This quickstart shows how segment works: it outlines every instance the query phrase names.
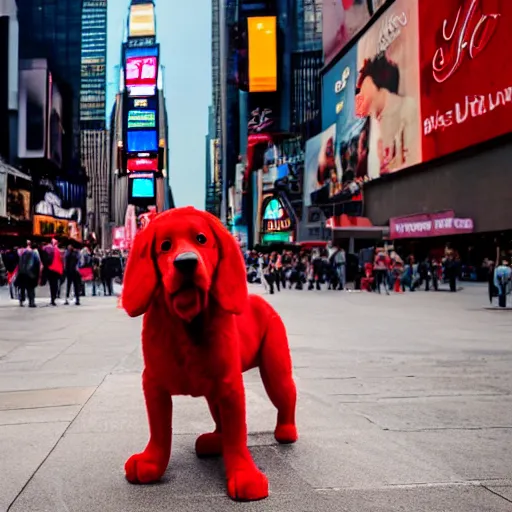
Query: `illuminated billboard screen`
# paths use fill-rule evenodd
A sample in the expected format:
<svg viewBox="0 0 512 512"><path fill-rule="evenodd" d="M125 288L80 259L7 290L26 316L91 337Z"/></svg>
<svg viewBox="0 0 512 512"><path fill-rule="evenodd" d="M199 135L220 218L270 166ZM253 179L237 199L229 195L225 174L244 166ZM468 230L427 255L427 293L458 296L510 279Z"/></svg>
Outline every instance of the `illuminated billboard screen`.
<svg viewBox="0 0 512 512"><path fill-rule="evenodd" d="M153 110L133 110L128 112L128 129L137 128L146 128L144 129L156 128L156 112Z"/></svg>
<svg viewBox="0 0 512 512"><path fill-rule="evenodd" d="M155 36L155 13L154 6L151 2L146 4L139 4L131 5L130 9L129 28L129 37L148 37Z"/></svg>
<svg viewBox="0 0 512 512"><path fill-rule="evenodd" d="M143 97L154 96L156 93L156 86L154 85L152 86L141 85L137 86L132 86L128 87L129 91L129 96L132 97Z"/></svg>
<svg viewBox="0 0 512 512"><path fill-rule="evenodd" d="M248 28L249 40L248 44L249 62L249 92L275 92L277 89L277 49L276 26L276 17L272 16L266 17L248 17Z"/></svg>
<svg viewBox="0 0 512 512"><path fill-rule="evenodd" d="M139 158L131 158L127 160L127 168L128 172L153 171L157 171L158 167L158 158L152 158L143 157Z"/></svg>
<svg viewBox="0 0 512 512"><path fill-rule="evenodd" d="M138 57L158 57L158 46L154 45L153 46L136 48L127 48L125 55L126 59Z"/></svg>
<svg viewBox="0 0 512 512"><path fill-rule="evenodd" d="M146 131L129 131L127 134L127 146L128 152L132 153L143 152L156 152L158 148L157 132L154 130L148 130Z"/></svg>
<svg viewBox="0 0 512 512"><path fill-rule="evenodd" d="M137 177L131 180L132 185L131 189L132 189L131 197L137 199L149 199L155 197L155 180L153 176L146 176L142 177Z"/></svg>
<svg viewBox="0 0 512 512"><path fill-rule="evenodd" d="M151 56L149 57L131 57L126 59L126 65L125 82L127 87L134 86L156 86L157 82L158 60L156 56Z"/></svg>
<svg viewBox="0 0 512 512"><path fill-rule="evenodd" d="M157 100L154 96L152 97L129 97L127 104L127 111L136 110L146 111L148 110L157 111Z"/></svg>

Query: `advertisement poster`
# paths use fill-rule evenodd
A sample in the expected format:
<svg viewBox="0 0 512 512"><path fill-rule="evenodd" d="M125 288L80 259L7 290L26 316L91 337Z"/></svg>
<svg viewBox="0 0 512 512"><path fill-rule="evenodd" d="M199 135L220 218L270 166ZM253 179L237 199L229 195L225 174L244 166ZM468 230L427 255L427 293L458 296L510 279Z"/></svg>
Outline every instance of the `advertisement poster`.
<svg viewBox="0 0 512 512"><path fill-rule="evenodd" d="M31 200L30 183L15 179L13 175L8 175L7 180L7 191L6 210L7 216L17 221L29 221L31 218Z"/></svg>
<svg viewBox="0 0 512 512"><path fill-rule="evenodd" d="M369 21L371 16L368 5L368 0L323 0L323 38L324 60L325 65L329 64L338 54L343 48L348 43L361 31Z"/></svg>
<svg viewBox="0 0 512 512"><path fill-rule="evenodd" d="M510 49L512 45L512 2L508 0L444 0L432 11L429 0L419 0L420 35L421 94L423 145L423 160L428 160L448 154L472 145L507 133L512 130L512 67L510 63Z"/></svg>
<svg viewBox="0 0 512 512"><path fill-rule="evenodd" d="M334 152L336 125L334 124L315 137L310 139L306 143L305 170L304 185L304 207L312 206L312 194L325 185L325 181L324 176L329 176L336 168Z"/></svg>
<svg viewBox="0 0 512 512"><path fill-rule="evenodd" d="M276 195L266 195L263 200L261 209L262 213L261 229L262 233L262 243L289 242L293 241L293 236L294 224L288 211L281 198Z"/></svg>
<svg viewBox="0 0 512 512"><path fill-rule="evenodd" d="M421 116L420 93L420 72L418 54L419 43L418 4L417 0L397 0L380 18L359 41L357 45L358 73L356 88L356 115L360 118L370 118L370 133L368 163L368 176L372 179L422 162Z"/></svg>
<svg viewBox="0 0 512 512"><path fill-rule="evenodd" d="M0 217L7 217L7 173L0 171Z"/></svg>

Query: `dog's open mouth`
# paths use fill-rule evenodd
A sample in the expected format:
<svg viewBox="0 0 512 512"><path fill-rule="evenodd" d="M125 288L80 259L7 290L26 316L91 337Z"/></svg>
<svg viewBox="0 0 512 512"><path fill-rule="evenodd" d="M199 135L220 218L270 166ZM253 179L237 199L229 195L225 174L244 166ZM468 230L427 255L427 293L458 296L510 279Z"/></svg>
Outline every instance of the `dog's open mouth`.
<svg viewBox="0 0 512 512"><path fill-rule="evenodd" d="M174 308L180 317L181 317L185 320L190 321L198 315L203 310L203 302L204 292L191 281L185 281L180 287L171 297L172 299Z"/></svg>

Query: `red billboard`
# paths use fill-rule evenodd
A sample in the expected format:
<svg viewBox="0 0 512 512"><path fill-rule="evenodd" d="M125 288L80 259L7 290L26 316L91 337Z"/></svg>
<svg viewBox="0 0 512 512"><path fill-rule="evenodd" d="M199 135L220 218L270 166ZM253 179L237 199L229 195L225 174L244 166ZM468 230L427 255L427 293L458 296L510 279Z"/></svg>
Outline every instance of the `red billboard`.
<svg viewBox="0 0 512 512"><path fill-rule="evenodd" d="M429 0L419 0L421 87L422 130L423 140L423 161L429 160L507 133L512 130L512 66L510 66L509 49L512 45L512 0L445 0L436 3L435 10Z"/></svg>
<svg viewBox="0 0 512 512"><path fill-rule="evenodd" d="M126 59L126 86L130 87L135 86L156 86L157 82L157 78L158 64L157 57L153 56L148 57L132 57Z"/></svg>
<svg viewBox="0 0 512 512"><path fill-rule="evenodd" d="M127 168L128 172L151 171L157 171L158 167L158 158L129 158L127 161Z"/></svg>

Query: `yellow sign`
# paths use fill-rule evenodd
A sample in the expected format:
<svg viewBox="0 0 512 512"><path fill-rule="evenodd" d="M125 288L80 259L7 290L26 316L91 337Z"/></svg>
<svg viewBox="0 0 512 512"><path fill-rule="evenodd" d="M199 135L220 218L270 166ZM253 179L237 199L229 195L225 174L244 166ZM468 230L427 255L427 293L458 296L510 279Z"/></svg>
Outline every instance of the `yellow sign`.
<svg viewBox="0 0 512 512"><path fill-rule="evenodd" d="M275 15L266 17L248 17L249 83L249 92L275 92L277 89L277 52L276 19Z"/></svg>
<svg viewBox="0 0 512 512"><path fill-rule="evenodd" d="M65 237L80 241L82 240L80 230L77 222L60 219L57 219L50 216L40 215L34 215L33 222L34 222L33 233L35 236L50 237Z"/></svg>
<svg viewBox="0 0 512 512"><path fill-rule="evenodd" d="M129 37L152 37L156 35L154 4L147 3L149 4L138 4L132 5L130 9L129 32Z"/></svg>

